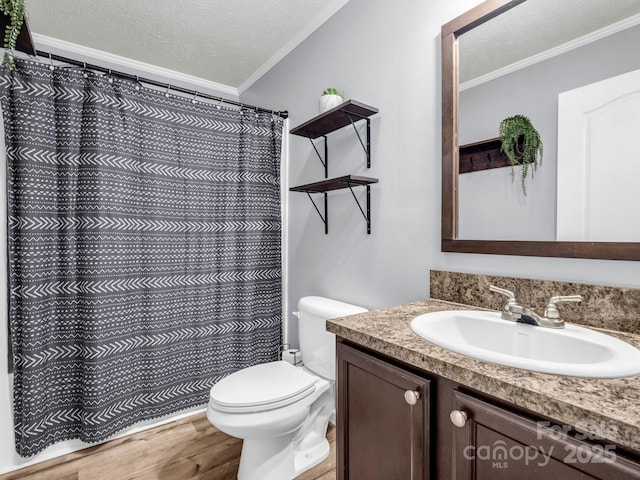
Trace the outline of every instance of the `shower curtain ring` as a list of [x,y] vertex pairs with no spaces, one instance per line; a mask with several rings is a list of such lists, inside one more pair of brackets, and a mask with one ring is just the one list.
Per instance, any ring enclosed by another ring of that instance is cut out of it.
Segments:
[[52,59],[52,55],[53,54],[49,53],[49,58],[50,64],[48,68],[52,71],[55,70],[55,66],[53,64]]
[[192,100],[192,103],[195,104],[197,103],[197,97],[198,93],[196,90],[194,93],[194,96]]
[[170,95],[169,90],[170,92],[170,84],[167,84],[167,88],[164,95],[166,96],[164,97],[169,97]]
[[219,97],[219,100],[217,105],[216,106],[217,109],[220,109],[221,107],[222,101],[223,103],[223,98],[221,97]]
[[108,71],[107,78],[108,76],[108,81],[109,83],[113,83],[113,78],[111,77],[112,73],[112,71],[110,68]]

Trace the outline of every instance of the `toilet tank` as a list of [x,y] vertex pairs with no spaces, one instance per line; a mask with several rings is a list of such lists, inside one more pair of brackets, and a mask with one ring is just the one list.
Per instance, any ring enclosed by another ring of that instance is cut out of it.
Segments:
[[367,309],[327,298],[315,296],[308,296],[300,299],[298,303],[299,317],[299,340],[302,362],[307,369],[325,378],[335,380],[335,335],[327,332],[325,326],[326,320],[361,313],[367,312]]

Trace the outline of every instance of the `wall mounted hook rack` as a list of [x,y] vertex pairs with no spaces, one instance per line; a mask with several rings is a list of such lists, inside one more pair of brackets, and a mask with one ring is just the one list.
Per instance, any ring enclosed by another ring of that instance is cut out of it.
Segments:
[[[503,167],[511,166],[509,159],[501,150],[501,142],[500,138],[494,138],[459,146],[459,168],[458,173],[461,174]],[[524,137],[520,137],[520,142],[522,147],[524,141]]]

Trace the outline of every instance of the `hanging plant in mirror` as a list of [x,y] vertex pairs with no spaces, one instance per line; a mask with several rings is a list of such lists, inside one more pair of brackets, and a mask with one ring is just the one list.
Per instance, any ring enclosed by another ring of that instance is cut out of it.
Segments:
[[16,48],[18,39],[24,20],[24,0],[0,0],[0,12],[6,16],[9,20],[5,29],[3,46],[5,49],[4,61],[8,68],[12,70],[15,68],[15,64],[13,54]]
[[516,115],[505,119],[500,123],[499,130],[499,135],[501,142],[501,150],[508,158],[511,164],[512,168],[516,165],[522,165],[521,178],[521,182],[524,194],[526,195],[525,179],[530,171],[533,178],[533,173],[542,160],[543,150],[543,143],[538,132],[532,124],[529,118],[523,115]]

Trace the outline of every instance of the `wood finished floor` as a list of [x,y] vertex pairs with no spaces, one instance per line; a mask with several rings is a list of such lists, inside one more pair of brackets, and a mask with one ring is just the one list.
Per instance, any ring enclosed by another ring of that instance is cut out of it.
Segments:
[[[0,480],[152,480],[235,480],[237,472],[242,440],[230,437],[213,427],[207,419],[204,412],[187,418],[47,461],[0,476]],[[322,463],[301,475],[298,480],[336,480],[335,429],[331,425],[327,436],[331,446],[330,456]]]

